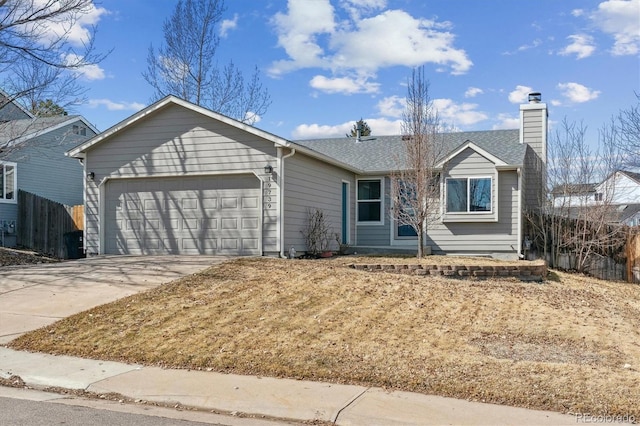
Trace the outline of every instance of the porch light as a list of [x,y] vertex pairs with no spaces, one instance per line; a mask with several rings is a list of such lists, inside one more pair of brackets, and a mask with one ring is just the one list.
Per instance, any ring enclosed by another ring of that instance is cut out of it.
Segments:
[[264,168],[265,174],[270,175],[268,174],[272,174],[273,170],[273,167],[269,164],[267,164]]
[[95,177],[95,173],[94,172],[91,172],[87,173],[87,179],[91,181],[94,181]]

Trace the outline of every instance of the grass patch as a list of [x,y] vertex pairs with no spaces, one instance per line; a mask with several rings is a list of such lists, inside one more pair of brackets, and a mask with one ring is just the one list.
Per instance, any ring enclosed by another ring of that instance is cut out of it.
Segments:
[[[52,325],[21,336],[9,344],[12,348],[152,365],[377,386],[487,402],[563,412],[587,412],[596,415],[640,415],[640,286],[554,272],[554,279],[543,284],[523,283],[514,279],[458,280],[357,271],[344,266],[355,261],[371,264],[372,258],[347,257],[328,260],[291,260],[263,258],[248,258],[231,261],[166,285],[66,318]],[[428,257],[424,263],[442,263],[443,259]]]

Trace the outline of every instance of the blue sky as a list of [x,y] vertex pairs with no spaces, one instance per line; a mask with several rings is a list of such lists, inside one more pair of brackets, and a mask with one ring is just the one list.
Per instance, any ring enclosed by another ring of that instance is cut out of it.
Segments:
[[[634,91],[640,94],[640,0],[423,0],[227,0],[225,18],[219,30],[223,37],[217,59],[224,64],[231,58],[248,76],[256,65],[261,72],[263,85],[271,92],[272,105],[255,126],[288,139],[343,136],[362,117],[377,135],[400,133],[400,114],[412,68],[424,65],[433,99],[443,121],[460,130],[486,130],[518,127],[519,107],[529,91],[540,91],[549,108],[552,126],[565,118],[587,124],[590,138],[597,139],[597,131],[612,115],[636,102]],[[80,24],[97,24],[96,47],[103,51],[114,49],[105,61],[85,72],[80,84],[88,88],[88,104],[74,109],[103,131],[149,104],[153,92],[143,78],[149,45],[162,43],[162,22],[171,15],[176,2],[165,0],[102,0],[95,11]]]

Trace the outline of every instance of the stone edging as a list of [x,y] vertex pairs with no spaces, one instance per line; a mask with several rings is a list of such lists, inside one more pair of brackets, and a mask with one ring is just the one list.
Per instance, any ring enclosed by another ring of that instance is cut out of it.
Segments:
[[545,279],[547,274],[547,263],[540,265],[502,265],[498,266],[478,265],[431,265],[409,264],[352,264],[348,266],[351,268],[371,272],[383,272],[422,276],[442,276],[452,278],[472,278],[513,277],[518,278],[524,281],[541,281]]

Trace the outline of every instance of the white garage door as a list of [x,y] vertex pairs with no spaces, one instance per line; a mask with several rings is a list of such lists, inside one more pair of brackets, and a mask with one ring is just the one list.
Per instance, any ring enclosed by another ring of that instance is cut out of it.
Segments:
[[126,179],[115,179],[107,182],[105,196],[105,249],[107,254],[197,254],[260,255],[260,182],[254,175],[235,175],[214,177],[181,177]]

